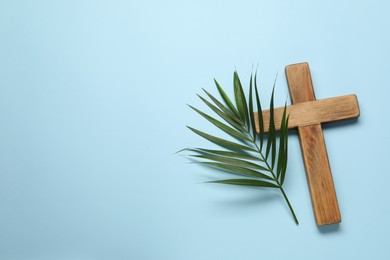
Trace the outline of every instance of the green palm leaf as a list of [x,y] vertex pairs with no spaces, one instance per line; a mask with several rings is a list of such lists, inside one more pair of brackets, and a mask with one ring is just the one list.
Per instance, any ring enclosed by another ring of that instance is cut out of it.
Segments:
[[234,106],[230,99],[226,94],[225,92],[221,87],[218,82],[214,79],[215,84],[221,96],[225,103],[235,115],[237,117],[239,117],[239,114],[237,110]]
[[277,178],[279,179],[283,170],[283,167],[285,167],[285,162],[284,162],[286,154],[285,145],[286,147],[286,140],[285,140],[287,137],[285,132],[287,128],[286,121],[286,105],[285,105],[283,113],[281,127],[280,132],[279,151],[278,157],[277,172]]
[[238,130],[242,132],[246,130],[242,127],[242,125],[241,121],[238,122],[227,114],[227,113],[222,110],[219,109],[212,104],[204,98],[202,96],[198,95],[199,98],[212,110],[223,119],[232,126],[236,128]]
[[250,151],[254,152],[257,151],[253,149],[253,148],[239,144],[223,139],[213,136],[203,132],[191,127],[187,126],[187,127],[195,133],[212,142],[220,146],[225,147],[230,149],[234,149]]
[[227,115],[233,120],[240,125],[244,124],[236,113],[238,112],[233,112],[228,108],[220,102],[212,95],[207,91],[204,89],[202,89],[207,95],[217,106],[217,107]]
[[223,131],[228,134],[244,142],[251,142],[251,141],[248,137],[243,134],[224,124],[210,116],[199,110],[189,105],[192,109],[201,115],[205,118],[210,122]]
[[284,156],[282,169],[280,177],[280,181],[281,185],[283,185],[285,178],[286,171],[287,167],[288,155],[288,129],[289,115],[286,120],[286,124],[284,132],[285,139]]
[[235,185],[250,186],[265,187],[274,188],[278,188],[278,186],[272,183],[267,182],[265,181],[249,179],[225,179],[227,180],[222,180],[212,181],[206,182],[209,183],[217,183]]
[[259,127],[259,134],[260,146],[260,150],[262,150],[264,137],[264,124],[263,120],[262,109],[259,96],[257,84],[257,72],[256,72],[254,81],[256,98],[257,109],[258,113],[257,112],[258,117]]
[[[211,181],[210,183],[217,183],[235,185],[254,186],[279,189],[287,204],[297,225],[298,221],[282,186],[284,182],[287,168],[288,146],[288,128],[289,116],[286,116],[287,110],[285,105],[281,122],[279,144],[277,147],[277,139],[275,125],[274,98],[276,78],[273,86],[270,104],[270,110],[269,131],[267,135],[267,143],[264,142],[266,135],[264,131],[264,122],[262,114],[262,109],[257,84],[257,72],[255,73],[253,85],[253,77],[251,74],[249,85],[249,99],[247,100],[244,93],[238,73],[235,71],[233,76],[234,94],[235,105],[215,79],[214,82],[223,101],[221,102],[208,92],[204,90],[206,94],[213,103],[198,95],[207,106],[223,120],[228,124],[226,124],[194,107],[190,106],[192,109],[219,129],[241,142],[241,144],[214,136],[188,126],[191,131],[211,142],[228,150],[222,150],[198,148],[184,149],[195,154],[190,155],[197,162],[229,173],[241,175],[252,178],[250,179],[232,179]],[[256,132],[253,98],[256,102],[257,114],[257,118],[259,125],[259,133]]]
[[251,74],[250,80],[250,84],[249,101],[249,107],[250,123],[252,127],[253,141],[256,142],[256,138],[257,134],[256,133],[256,129],[254,117],[253,102],[253,98],[252,91],[253,93],[252,80],[252,76]]
[[257,171],[243,167],[226,164],[222,163],[214,162],[205,162],[203,161],[198,163],[203,164],[211,166],[226,171],[242,175],[245,175],[251,177],[255,177],[270,180],[275,180],[271,177],[270,177],[267,175]]
[[231,158],[237,158],[242,159],[255,161],[259,161],[263,162],[265,161],[248,153],[242,153],[231,151],[214,150],[210,149],[196,148],[192,148],[194,149],[186,149],[186,150],[194,152],[201,154],[212,154],[219,155]]
[[274,119],[274,89],[273,87],[270,104],[270,118],[269,127],[267,144],[266,151],[266,158],[267,160],[270,153],[271,151],[271,161],[272,167],[274,167],[276,154],[276,133]]
[[194,157],[211,160],[213,161],[220,162],[227,164],[233,165],[234,166],[238,166],[247,168],[254,169],[262,171],[266,171],[269,172],[269,169],[260,165],[254,163],[239,159],[226,157],[225,156],[211,155],[203,154],[199,154],[197,155],[191,155]]
[[249,121],[247,103],[246,105],[246,100],[242,86],[238,75],[236,71],[234,73],[234,91],[237,108],[240,115],[241,120],[246,123],[250,122]]

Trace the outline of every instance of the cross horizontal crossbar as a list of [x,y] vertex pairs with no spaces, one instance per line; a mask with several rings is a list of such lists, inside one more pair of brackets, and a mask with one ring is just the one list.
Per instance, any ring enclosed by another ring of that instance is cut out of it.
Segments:
[[[359,117],[360,112],[357,97],[355,94],[336,97],[299,103],[293,105],[287,106],[287,114],[290,114],[289,123],[289,128],[295,128],[299,126],[305,126],[322,123],[331,122]],[[281,123],[284,107],[274,108],[275,127],[277,131],[280,131]],[[264,131],[268,133],[269,127],[270,110],[263,110]],[[255,117],[256,131],[259,132],[259,128],[257,112],[255,112]]]

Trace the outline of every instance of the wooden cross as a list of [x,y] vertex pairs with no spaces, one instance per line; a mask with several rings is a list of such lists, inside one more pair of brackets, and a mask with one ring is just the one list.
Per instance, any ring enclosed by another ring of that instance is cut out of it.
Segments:
[[[286,66],[285,70],[291,98],[293,105],[287,107],[287,112],[290,113],[289,128],[298,128],[298,131],[306,172],[316,222],[318,226],[337,223],[341,222],[341,218],[335,190],[334,186],[321,124],[323,123],[358,117],[360,113],[356,95],[348,95],[320,100],[316,100],[313,87],[308,63],[300,63]],[[275,108],[275,124],[276,130],[279,130],[284,107]],[[269,120],[269,110],[263,111],[264,127],[268,132]],[[255,126],[258,128],[258,121]]]

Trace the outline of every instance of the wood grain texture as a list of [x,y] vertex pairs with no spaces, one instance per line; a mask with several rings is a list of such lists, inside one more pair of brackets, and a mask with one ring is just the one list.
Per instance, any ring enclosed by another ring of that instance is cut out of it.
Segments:
[[[298,130],[304,161],[308,183],[311,195],[312,204],[317,225],[335,224],[341,222],[341,217],[338,204],[330,167],[323,134],[321,124],[317,123],[309,126],[298,126]],[[308,63],[300,63],[298,64],[288,65],[285,70],[291,98],[293,104],[310,101],[315,101],[315,96]]]
[[[333,122],[346,119],[357,118],[360,114],[357,97],[353,95],[348,95],[320,100],[297,103],[287,107],[287,114],[290,114],[289,124],[289,128],[295,128],[299,126],[304,126],[322,123]],[[280,130],[284,107],[274,108],[275,125],[276,131]],[[263,110],[264,131],[268,133],[269,126],[270,110]],[[257,115],[255,111],[255,118],[256,130],[259,131],[259,127]]]
[[317,225],[335,224],[341,222],[341,217],[339,209],[331,171],[321,125],[316,123],[315,125],[305,126],[298,128],[302,153],[303,154],[305,169],[313,207],[315,218]]

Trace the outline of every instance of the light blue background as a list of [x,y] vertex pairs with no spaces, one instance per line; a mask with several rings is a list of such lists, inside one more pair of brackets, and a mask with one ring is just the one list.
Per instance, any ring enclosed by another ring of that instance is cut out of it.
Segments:
[[[384,1],[187,1],[34,1],[0,0],[0,259],[197,259],[389,259],[390,208],[388,191],[390,176],[387,166],[390,145],[388,107],[390,79],[389,75],[390,45],[390,5]],[[304,61],[310,62],[316,95],[318,99],[354,93],[359,97],[361,116],[358,120],[323,127],[343,220],[340,225],[318,229],[315,224],[297,134],[291,136],[289,165],[285,187],[301,223],[296,227],[281,196],[269,190],[217,185],[199,184],[205,181],[222,178],[219,172],[192,164],[184,157],[172,153],[185,147],[210,145],[186,129],[187,124],[215,133],[214,128],[184,105],[189,103],[206,110],[196,96],[203,87],[216,94],[212,80],[215,76],[231,95],[232,73],[236,67],[246,87],[252,66],[259,63],[259,73],[264,103],[268,100],[275,73],[279,72],[276,97],[276,104],[282,106],[288,95],[284,71],[285,65]]]

